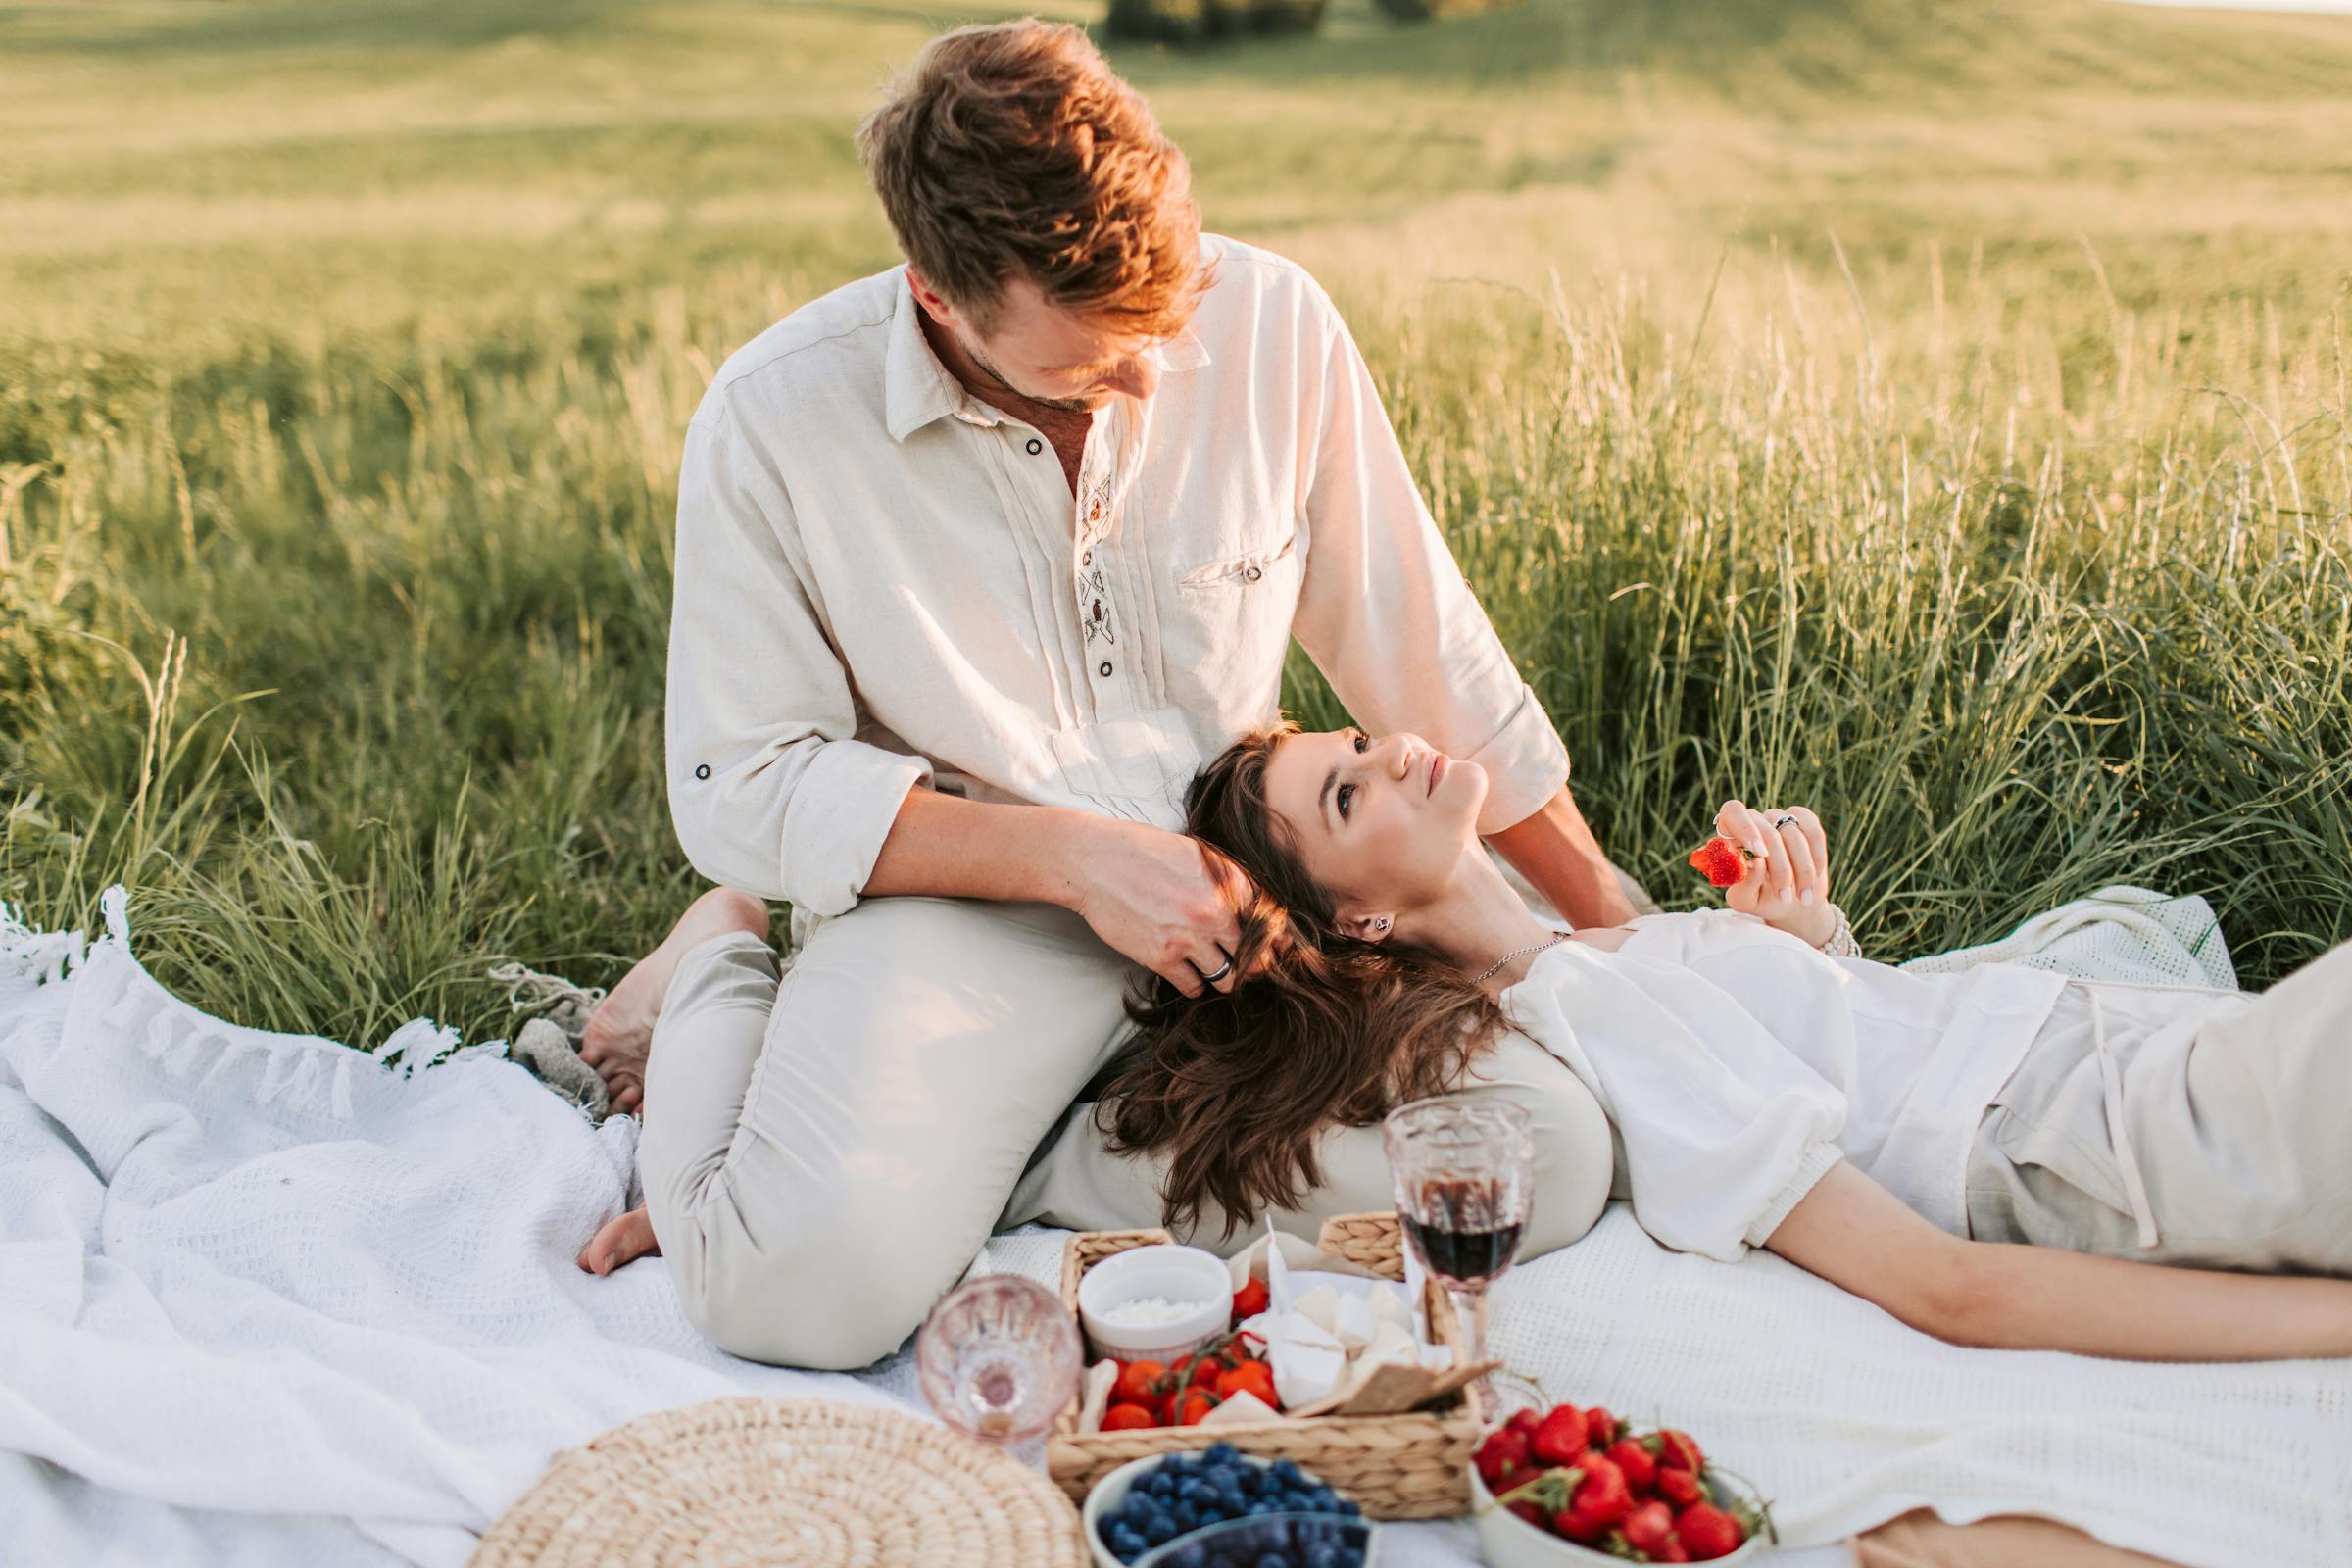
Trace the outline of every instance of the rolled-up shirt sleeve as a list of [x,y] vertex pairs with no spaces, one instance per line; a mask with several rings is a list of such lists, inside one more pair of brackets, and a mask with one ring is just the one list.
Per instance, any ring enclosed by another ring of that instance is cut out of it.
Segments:
[[1317,291],[1327,339],[1305,405],[1312,461],[1303,503],[1308,555],[1293,632],[1351,713],[1374,732],[1411,729],[1450,756],[1479,763],[1490,781],[1477,831],[1492,834],[1527,818],[1555,795],[1568,779],[1569,760],[1555,728],[1518,670],[1470,588],[1423,501],[1361,354],[1338,313]]
[[839,914],[856,904],[907,791],[931,775],[925,760],[856,740],[857,706],[849,680],[799,569],[792,509],[784,484],[740,431],[722,398],[711,398],[689,428],[681,470],[665,726],[669,796],[677,837],[692,865],[713,881],[822,915]]

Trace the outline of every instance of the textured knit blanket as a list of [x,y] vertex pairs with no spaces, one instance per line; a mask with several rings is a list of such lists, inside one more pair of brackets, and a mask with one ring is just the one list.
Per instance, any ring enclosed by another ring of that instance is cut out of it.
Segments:
[[[686,1323],[658,1260],[598,1280],[572,1266],[578,1246],[628,1199],[636,1126],[625,1117],[595,1126],[489,1046],[456,1050],[447,1032],[413,1023],[371,1053],[211,1019],[171,996],[133,958],[119,889],[104,901],[111,932],[95,943],[0,922],[0,1506],[10,1562],[462,1564],[479,1533],[563,1448],[644,1412],[737,1392],[809,1394],[921,1409],[906,1351],[857,1376],[761,1368],[715,1352]],[[1583,1244],[1515,1269],[1500,1285],[1493,1324],[1497,1349],[1555,1396],[1688,1425],[1772,1495],[1789,1541],[1823,1544],[1925,1502],[1956,1521],[2008,1510],[2052,1515],[2112,1541],[2212,1568],[2336,1561],[2352,1530],[2352,1363],[2164,1368],[1943,1347],[1764,1253],[1737,1267],[1663,1252],[1616,1211]],[[1464,1524],[1395,1527],[1382,1550],[1394,1568],[1475,1562]],[[994,1240],[976,1265],[1054,1278],[1060,1235],[1036,1229]]]

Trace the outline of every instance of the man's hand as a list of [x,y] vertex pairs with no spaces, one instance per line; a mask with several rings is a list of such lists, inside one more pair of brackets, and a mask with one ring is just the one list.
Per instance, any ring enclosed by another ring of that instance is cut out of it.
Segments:
[[1140,823],[1095,818],[1070,842],[1067,876],[1074,893],[1065,901],[1110,948],[1169,981],[1187,996],[1200,996],[1210,987],[1226,993],[1244,976],[1234,961],[1243,940],[1237,910],[1249,907],[1255,892],[1247,875],[1226,857],[1196,839]]

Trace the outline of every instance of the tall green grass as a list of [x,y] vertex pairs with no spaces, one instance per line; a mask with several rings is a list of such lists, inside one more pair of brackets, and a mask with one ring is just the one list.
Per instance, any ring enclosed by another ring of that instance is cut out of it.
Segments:
[[[2311,92],[2313,33],[2198,34],[2186,18],[2114,24],[2169,48],[2088,113],[2069,105],[2053,51],[2118,47],[2076,6],[2004,10],[2034,105],[2001,96],[1989,23],[1905,35],[1901,3],[1662,8],[1642,26],[1579,0],[1541,0],[1400,43],[1369,30],[1265,51],[1126,62],[1198,152],[1211,223],[1299,254],[1332,285],[1366,347],[1414,467],[1472,582],[1569,742],[1578,793],[1611,850],[1672,905],[1700,897],[1681,858],[1725,796],[1820,808],[1864,942],[1895,958],[1992,936],[2026,913],[2117,879],[2211,896],[2249,980],[2270,980],[2352,931],[2352,466],[2340,214],[2309,200],[2341,171],[2330,146],[2265,135],[2263,221],[2249,220],[2225,176],[2278,109],[2254,83]],[[1,305],[0,570],[0,893],[40,924],[91,924],[100,889],[125,880],[148,960],[198,1005],[256,1023],[367,1042],[420,1012],[488,1036],[507,1023],[488,966],[508,957],[604,982],[655,940],[697,886],[670,836],[659,754],[674,478],[685,418],[719,358],[815,290],[888,260],[849,172],[826,163],[795,188],[820,216],[563,246],[510,234],[402,272],[376,237],[280,235],[285,255],[165,245],[148,315],[110,315],[140,263],[103,221],[55,241],[100,259],[76,274],[0,239],[0,274],[53,290],[57,324]],[[252,177],[317,195],[356,167],[398,186],[423,115],[379,47],[311,37],[296,8],[226,9],[238,54],[195,28],[155,56],[103,47],[100,24],[64,11],[57,56],[98,80],[197,82],[226,101],[300,77],[264,115],[293,116],[342,74],[402,109],[379,125],[261,145]],[[827,146],[846,133],[883,53],[912,47],[910,18],[810,11],[794,122]],[[732,79],[715,1],[662,14],[647,80]],[[533,47],[588,63],[656,13],[599,4]],[[161,139],[156,168],[231,186],[244,174],[191,121]],[[764,167],[715,120],[686,158],[714,198]],[[506,129],[529,154],[512,177],[552,193],[606,167]],[[99,191],[138,185],[135,158],[50,127]],[[1285,696],[1310,721],[1341,716],[1301,662]],[[1395,138],[1349,144],[1370,82]]]

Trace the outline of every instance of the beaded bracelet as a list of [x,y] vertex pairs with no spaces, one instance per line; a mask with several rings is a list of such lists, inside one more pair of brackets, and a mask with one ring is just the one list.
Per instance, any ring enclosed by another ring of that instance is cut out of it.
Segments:
[[1831,935],[1822,945],[1820,950],[1827,956],[1835,957],[1861,957],[1864,954],[1841,907],[1834,905],[1830,906],[1837,912],[1837,923]]

